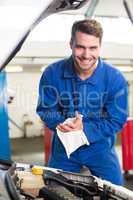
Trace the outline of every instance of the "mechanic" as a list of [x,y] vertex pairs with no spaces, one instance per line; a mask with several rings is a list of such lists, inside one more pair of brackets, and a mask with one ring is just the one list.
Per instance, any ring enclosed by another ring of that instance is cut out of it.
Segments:
[[[119,162],[115,150],[116,133],[120,132],[127,118],[127,100],[128,94],[127,87],[127,82],[119,70],[110,64],[103,61],[100,57],[100,52],[103,33],[103,30],[100,23],[93,19],[85,19],[74,23],[72,27],[70,46],[72,53],[70,57],[56,62],[48,66],[42,75],[39,87],[39,96],[37,108],[37,112],[46,125],[53,131],[52,148],[48,166],[50,167],[64,169],[62,170],[73,172],[79,172],[84,165],[90,170],[92,174],[115,184],[122,185],[123,183],[123,178]],[[83,130],[90,145],[83,145],[71,154],[69,159],[67,156],[65,149],[57,134],[57,128],[64,133],[79,130]],[[69,117],[73,117],[77,118],[70,123],[66,124],[62,123]]]

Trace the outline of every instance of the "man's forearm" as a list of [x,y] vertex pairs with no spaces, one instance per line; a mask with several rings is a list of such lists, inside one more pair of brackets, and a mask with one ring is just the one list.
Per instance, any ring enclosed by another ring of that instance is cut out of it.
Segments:
[[63,115],[60,114],[62,113],[55,111],[43,111],[43,110],[41,111],[37,110],[37,112],[43,122],[45,122],[45,123],[48,127],[49,128],[53,130],[57,127],[57,125],[63,122],[64,122],[65,119]]

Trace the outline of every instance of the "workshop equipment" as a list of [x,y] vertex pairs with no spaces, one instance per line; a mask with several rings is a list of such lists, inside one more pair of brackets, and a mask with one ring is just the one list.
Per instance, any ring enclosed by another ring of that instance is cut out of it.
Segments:
[[0,159],[2,159],[9,160],[10,158],[10,145],[8,129],[8,120],[7,105],[8,101],[7,103],[6,88],[6,74],[4,71],[0,73]]
[[44,131],[44,161],[45,165],[47,165],[50,153],[51,149],[51,142],[52,132],[45,124]]
[[126,175],[129,171],[129,170],[133,170],[133,118],[128,118],[128,119],[122,131],[122,157],[123,169]]

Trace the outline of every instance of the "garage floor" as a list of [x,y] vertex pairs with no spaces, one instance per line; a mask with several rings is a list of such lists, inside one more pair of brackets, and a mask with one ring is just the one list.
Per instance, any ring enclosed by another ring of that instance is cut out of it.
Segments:
[[12,160],[19,162],[29,163],[33,164],[44,165],[44,158],[45,160],[44,153],[44,138],[42,137],[35,137],[31,138],[16,138],[11,140],[12,156]]
[[[13,139],[11,140],[12,156],[12,160],[17,161],[15,162],[27,163],[40,165],[44,165],[45,156],[44,153],[44,138],[42,137],[35,137],[33,138],[23,138]],[[126,187],[131,190],[133,190],[133,173],[131,172],[130,171],[130,176],[128,176],[128,180],[126,177],[125,182],[125,187]],[[118,146],[117,144],[116,149],[122,166],[122,158],[121,151],[121,147],[118,141]]]

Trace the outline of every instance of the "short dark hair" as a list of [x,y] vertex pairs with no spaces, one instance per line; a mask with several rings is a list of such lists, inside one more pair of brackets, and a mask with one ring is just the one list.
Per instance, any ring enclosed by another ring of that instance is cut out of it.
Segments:
[[101,42],[103,34],[103,30],[101,24],[97,21],[93,19],[86,19],[84,20],[77,21],[73,24],[71,34],[71,38],[72,42],[75,38],[76,32],[81,32],[92,35],[99,38],[101,44]]

